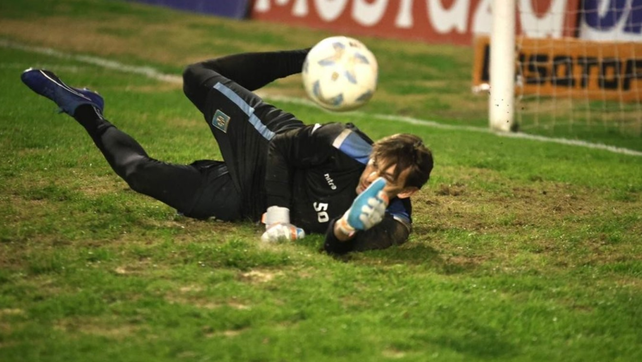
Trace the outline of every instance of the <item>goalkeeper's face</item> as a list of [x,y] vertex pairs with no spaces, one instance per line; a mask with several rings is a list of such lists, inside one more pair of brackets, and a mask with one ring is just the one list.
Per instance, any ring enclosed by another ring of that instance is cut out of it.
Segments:
[[359,194],[363,192],[371,183],[379,177],[383,177],[386,181],[386,185],[383,191],[387,194],[390,199],[397,197],[402,198],[408,197],[418,190],[416,187],[405,187],[406,179],[410,170],[408,169],[399,172],[397,177],[395,178],[396,165],[394,163],[386,168],[381,166],[381,164],[391,164],[388,162],[380,162],[372,157],[369,161],[360,177],[359,183],[356,189],[356,193]]

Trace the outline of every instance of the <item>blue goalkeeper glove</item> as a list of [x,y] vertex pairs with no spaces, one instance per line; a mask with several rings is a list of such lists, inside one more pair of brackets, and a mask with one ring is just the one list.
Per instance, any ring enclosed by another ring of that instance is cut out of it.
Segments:
[[337,222],[339,227],[346,235],[350,235],[359,230],[367,230],[377,224],[382,220],[389,202],[387,194],[383,190],[387,183],[384,178],[379,177],[365,190],[361,194],[356,197],[351,206],[342,217]]

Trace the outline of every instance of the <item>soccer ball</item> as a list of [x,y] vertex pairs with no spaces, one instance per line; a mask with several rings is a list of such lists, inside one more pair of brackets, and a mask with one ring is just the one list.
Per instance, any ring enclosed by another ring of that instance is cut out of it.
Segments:
[[308,96],[323,108],[335,111],[345,111],[355,109],[367,103],[373,95],[376,89],[378,74],[378,66],[375,56],[364,44],[355,39],[343,36],[335,36],[324,39],[315,45],[308,53],[303,66],[302,75],[303,83]]

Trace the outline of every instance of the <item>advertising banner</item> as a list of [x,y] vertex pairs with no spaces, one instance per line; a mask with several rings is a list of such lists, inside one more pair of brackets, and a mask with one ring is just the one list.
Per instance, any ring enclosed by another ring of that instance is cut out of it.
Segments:
[[[331,30],[337,34],[341,33],[426,41],[432,43],[471,45],[475,35],[490,33],[492,17],[491,8],[492,0],[255,0],[251,14],[251,18],[313,27]],[[577,9],[578,0],[517,0],[522,9],[517,19],[518,33],[522,27],[532,32],[534,37],[550,37],[557,38],[571,35],[572,29],[576,29]]]
[[129,0],[138,2],[169,7],[177,9],[202,13],[207,14],[227,17],[241,19],[246,17],[249,11],[249,7],[251,0]]
[[582,3],[579,37],[585,39],[611,41],[627,41],[642,42],[642,0],[618,0],[612,1],[584,0]]
[[[601,100],[642,101],[642,42],[601,42],[576,39],[522,39],[517,46],[517,61],[516,68],[517,80],[516,93],[528,94],[551,95],[558,97],[575,97]],[[478,37],[475,46],[475,61],[473,79],[474,87],[489,82],[489,64],[490,42],[488,37]]]

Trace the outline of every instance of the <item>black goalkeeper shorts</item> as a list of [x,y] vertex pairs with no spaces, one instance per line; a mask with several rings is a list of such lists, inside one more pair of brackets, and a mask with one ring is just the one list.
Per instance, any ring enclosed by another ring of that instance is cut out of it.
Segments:
[[242,218],[242,198],[234,185],[226,165],[222,162],[209,160],[200,160],[195,162],[190,165],[198,170],[201,176],[201,186],[194,191],[193,198],[193,206],[188,210],[177,210],[181,213],[186,216],[199,219],[207,219],[213,217],[217,219],[228,221],[234,221]]

